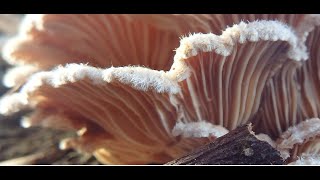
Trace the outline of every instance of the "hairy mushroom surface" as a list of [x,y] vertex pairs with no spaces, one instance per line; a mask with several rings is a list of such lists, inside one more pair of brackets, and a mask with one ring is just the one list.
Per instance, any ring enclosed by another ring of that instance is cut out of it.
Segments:
[[[303,110],[309,105],[298,104],[301,100],[307,104],[310,98],[318,97],[316,87],[318,78],[313,79],[306,73],[317,67],[317,27],[302,29],[312,16],[300,15],[149,15],[28,15],[22,24],[18,35],[10,40],[4,48],[3,55],[8,62],[18,66],[8,72],[4,80],[5,84],[11,87],[23,85],[18,92],[9,93],[1,99],[0,105],[1,113],[10,114],[25,108],[31,108],[35,110],[21,121],[23,126],[40,126],[74,130],[78,132],[79,138],[66,139],[61,142],[61,148],[75,148],[81,151],[93,153],[102,163],[126,164],[165,163],[225,134],[239,126],[251,122],[257,125],[258,131],[279,141],[273,142],[285,159],[295,154],[307,145],[305,140],[298,148],[296,142],[288,148],[281,147],[281,142],[286,142],[285,133],[295,126],[299,129],[292,134],[299,133],[306,126],[320,124],[318,120],[305,121],[306,125],[298,122],[318,117],[318,106],[315,100],[309,109]],[[297,79],[310,79],[301,92],[297,89],[301,85]],[[305,134],[310,147],[313,141],[315,134]],[[185,36],[179,41],[179,37],[190,32],[189,36]],[[310,57],[306,50],[310,50]]]

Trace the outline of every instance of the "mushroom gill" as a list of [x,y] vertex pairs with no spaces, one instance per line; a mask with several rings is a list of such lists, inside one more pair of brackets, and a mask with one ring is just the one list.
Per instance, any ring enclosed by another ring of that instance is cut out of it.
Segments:
[[[163,59],[158,57],[161,49],[167,49],[162,53],[169,52],[174,40],[170,46],[163,45],[159,51],[146,51],[140,62],[130,58],[131,46],[123,47],[120,54],[110,50],[116,48],[110,43],[105,59],[99,59],[98,56],[103,57],[104,50],[96,55],[97,59],[86,64],[81,58],[88,58],[96,53],[91,46],[86,52],[79,44],[75,44],[76,49],[79,54],[87,53],[74,63],[39,72],[31,76],[18,92],[4,97],[1,102],[1,113],[11,113],[27,106],[36,110],[28,116],[23,119],[23,126],[30,126],[40,125],[50,127],[72,129],[78,132],[79,138],[62,140],[61,148],[68,148],[73,147],[83,151],[93,153],[102,163],[126,164],[163,163],[178,157],[207,142],[235,128],[239,125],[249,122],[258,110],[265,85],[287,62],[303,60],[305,53],[300,48],[298,39],[293,30],[279,21],[266,21],[262,20],[246,23],[242,22],[227,29],[220,35],[198,33],[182,39],[174,57],[174,61],[170,69],[165,67],[170,63],[170,55],[160,55]],[[57,51],[68,51],[69,46],[65,49],[58,48],[58,44],[73,38],[78,41],[79,36],[54,38],[55,31],[42,32],[43,26],[38,29],[31,28],[32,36],[38,36],[33,41],[16,39],[9,42],[7,47],[13,47],[9,57],[14,57],[11,62],[33,63],[45,69],[60,63],[69,63],[67,53],[61,57]],[[171,131],[179,129],[191,129],[187,138]],[[110,67],[109,61],[104,60],[111,56],[120,58],[115,67]],[[199,136],[195,136],[196,127],[205,127],[208,132]],[[69,29],[69,23],[56,24],[55,29],[59,31],[61,27]],[[52,16],[56,21],[68,21],[73,18],[68,19]],[[49,44],[50,50],[34,51],[38,48],[46,48],[45,44]],[[105,43],[101,41],[95,44],[100,50]],[[111,35],[111,39],[124,38],[120,35]],[[70,23],[79,23],[80,19],[74,18]],[[26,51],[31,46],[37,47],[30,52]],[[40,59],[46,57],[52,53],[51,59]],[[132,64],[145,67],[131,66],[123,66]],[[93,38],[92,42],[98,41],[97,37]],[[84,19],[91,19],[85,15]],[[50,38],[50,43],[45,41]],[[104,21],[114,21],[108,19]]]
[[143,18],[133,18],[136,16],[126,15],[74,15],[70,14],[64,15],[51,15],[27,15],[20,27],[18,35],[6,44],[4,52],[4,56],[7,61],[12,64],[32,64],[37,66],[42,69],[51,68],[59,64],[64,64],[69,62],[80,63],[88,63],[92,66],[107,68],[111,66],[140,65],[159,70],[165,70],[169,68],[171,63],[170,60],[174,55],[172,51],[178,44],[178,35],[170,31],[162,31],[154,26],[144,22]]
[[76,15],[71,14],[63,15],[53,15],[55,14],[43,15],[38,14],[34,15],[26,15],[19,29],[18,35],[8,41],[4,47],[3,54],[4,59],[10,64],[18,66],[12,70],[16,72],[23,70],[27,73],[8,73],[5,79],[8,79],[5,84],[10,87],[21,85],[32,73],[43,70],[49,70],[58,65],[64,65],[67,63],[85,63],[95,67],[106,68],[113,66],[117,67],[121,66],[134,65],[144,66],[152,69],[161,70],[168,70],[172,63],[172,59],[174,55],[173,49],[178,46],[180,34],[178,34],[174,31],[165,31],[158,27],[156,21],[149,23],[145,21],[146,15],[137,16],[124,14],[122,15],[84,15],[86,14]]
[[[298,63],[293,61],[285,64],[279,72],[268,83],[263,94],[263,98],[259,112],[255,116],[257,128],[257,131],[265,133],[275,139],[279,138],[280,135],[289,128],[296,126],[311,118],[319,118],[320,112],[319,106],[320,104],[320,95],[318,91],[320,86],[319,69],[319,47],[318,43],[320,39],[320,15],[306,15],[300,25],[296,27],[296,31],[300,40],[300,47],[308,50],[308,57],[307,61]],[[314,133],[312,138],[302,142],[295,144],[291,151],[291,156],[288,161],[298,160],[297,164],[304,162],[309,163],[317,162],[319,159],[319,152],[314,150],[310,151],[311,147],[315,147],[319,146],[319,141],[315,139],[319,138],[319,134]],[[297,132],[296,136],[298,136],[301,132]]]
[[[197,34],[187,38],[183,39],[175,57],[175,62],[179,59],[180,53],[184,53],[188,57],[184,60],[189,68],[189,72],[191,75],[187,80],[180,82],[182,91],[179,95],[174,97],[174,103],[179,112],[183,112],[181,117],[188,121],[193,120],[198,121],[203,119],[222,126],[232,130],[239,125],[247,123],[251,116],[255,114],[260,104],[261,94],[265,84],[282,65],[288,56],[298,50],[294,49],[296,41],[295,36],[289,29],[278,22],[270,21],[261,21],[247,24],[241,23],[228,29],[219,37],[209,34]],[[296,56],[297,60],[301,60],[302,57]],[[172,70],[177,67],[173,64]],[[209,51],[214,48],[214,52]]]
[[92,66],[106,68],[112,66],[117,66],[136,65],[143,66],[158,70],[168,70],[172,63],[172,58],[174,55],[173,49],[179,45],[179,37],[189,33],[199,32],[219,34],[226,28],[242,21],[249,22],[257,20],[277,20],[288,24],[295,27],[299,24],[305,15],[281,15],[263,14],[259,15],[255,14],[231,15],[218,14],[218,15],[207,14],[161,15],[157,14],[151,15],[129,15],[125,14],[121,15],[74,15],[70,14],[66,15],[38,15],[27,15],[21,24],[18,35],[7,42],[3,54],[5,60],[11,64],[18,65],[16,72],[22,70],[27,73],[10,73],[4,78],[11,83],[5,83],[8,87],[12,87],[16,85],[21,85],[33,72],[44,70],[48,70],[60,64],[64,65],[67,63],[87,63]]
[[[30,107],[35,110],[21,121],[24,127],[35,126],[52,127],[77,131],[79,138],[64,139],[61,143],[61,148],[75,148],[81,151],[93,153],[101,162],[109,164],[130,164],[163,163],[178,157],[222,135],[242,124],[251,122],[256,126],[255,130],[263,136],[270,136],[275,141],[271,143],[280,151],[289,164],[317,163],[320,159],[319,154],[319,99],[320,95],[317,91],[319,85],[318,68],[319,15],[188,15],[28,15],[24,20],[17,35],[6,44],[3,53],[4,58],[15,67],[9,71],[4,79],[5,86],[20,88],[19,92],[9,93],[1,99],[0,105],[1,113],[8,114]],[[180,47],[173,51],[178,46],[181,35]]]

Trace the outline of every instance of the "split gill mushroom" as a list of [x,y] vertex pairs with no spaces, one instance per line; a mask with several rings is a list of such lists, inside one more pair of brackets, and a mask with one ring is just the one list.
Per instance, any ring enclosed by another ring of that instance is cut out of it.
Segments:
[[21,25],[18,34],[6,43],[3,53],[5,60],[16,67],[8,71],[4,81],[7,86],[17,88],[18,91],[7,93],[0,101],[1,114],[10,114],[29,107],[34,111],[22,119],[22,126],[40,126],[78,131],[78,137],[61,140],[61,149],[74,148],[80,151],[92,153],[100,162],[108,164],[132,164],[165,163],[184,154],[225,134],[239,126],[251,122],[256,127],[255,131],[265,137],[282,155],[289,163],[305,164],[319,162],[318,139],[319,130],[317,86],[319,82],[317,71],[318,25],[319,15],[186,15],[27,15]]

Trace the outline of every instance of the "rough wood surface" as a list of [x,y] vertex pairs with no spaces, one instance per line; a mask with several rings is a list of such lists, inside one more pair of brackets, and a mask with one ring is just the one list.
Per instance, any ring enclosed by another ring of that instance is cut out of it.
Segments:
[[257,139],[253,132],[251,130],[251,125],[246,125],[236,129],[225,135],[208,144],[203,146],[187,155],[175,160],[168,163],[165,165],[232,165],[269,165],[273,164],[280,165],[284,163],[278,151],[272,147],[269,143]]

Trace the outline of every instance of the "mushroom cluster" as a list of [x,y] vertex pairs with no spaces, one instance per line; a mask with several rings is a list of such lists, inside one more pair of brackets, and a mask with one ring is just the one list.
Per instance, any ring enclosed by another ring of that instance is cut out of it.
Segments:
[[21,120],[24,127],[39,126],[77,131],[78,137],[61,140],[61,149],[74,148],[80,151],[92,153],[100,162],[108,164],[131,164],[164,163],[179,157],[243,124],[252,123],[256,132],[278,150],[287,163],[296,164],[311,164],[320,163],[320,94],[320,54],[319,50],[320,32],[320,15],[280,15],[193,15],[189,14],[181,15],[70,15],[27,15],[21,24],[18,34],[7,42],[3,49],[3,58],[14,67],[8,71],[3,81],[6,86],[14,88],[0,100],[0,109],[2,114],[7,115],[26,109],[32,109],[32,112]]

